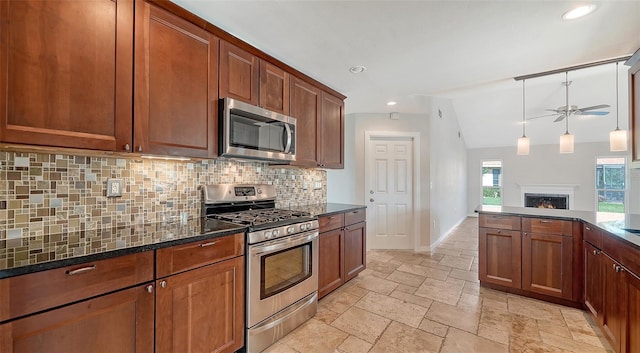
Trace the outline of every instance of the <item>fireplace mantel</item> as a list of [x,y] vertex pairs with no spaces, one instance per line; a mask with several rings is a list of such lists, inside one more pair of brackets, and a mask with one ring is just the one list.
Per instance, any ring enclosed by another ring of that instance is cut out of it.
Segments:
[[569,195],[569,209],[573,209],[574,203],[574,193],[575,189],[580,186],[577,184],[518,184],[520,188],[520,205],[524,208],[525,200],[525,193],[538,194],[564,194]]

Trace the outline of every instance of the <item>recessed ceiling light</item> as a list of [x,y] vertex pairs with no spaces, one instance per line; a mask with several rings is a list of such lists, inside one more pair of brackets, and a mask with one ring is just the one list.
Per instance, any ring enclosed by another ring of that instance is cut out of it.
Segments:
[[366,69],[366,67],[362,66],[354,66],[350,68],[349,67],[349,71],[354,74],[358,74],[364,72]]
[[397,104],[398,103],[394,101],[391,101],[387,102],[388,107],[389,106],[393,106]]
[[566,12],[561,16],[565,20],[571,20],[586,16],[592,12],[596,9],[596,5],[592,4],[588,4],[590,5],[583,5],[570,10]]

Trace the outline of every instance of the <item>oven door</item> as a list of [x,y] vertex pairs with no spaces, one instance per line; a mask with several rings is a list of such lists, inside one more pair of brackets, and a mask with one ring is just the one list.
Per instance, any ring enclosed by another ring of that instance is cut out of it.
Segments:
[[251,327],[312,293],[317,292],[318,286],[318,230],[288,237],[249,246],[247,286],[247,327]]

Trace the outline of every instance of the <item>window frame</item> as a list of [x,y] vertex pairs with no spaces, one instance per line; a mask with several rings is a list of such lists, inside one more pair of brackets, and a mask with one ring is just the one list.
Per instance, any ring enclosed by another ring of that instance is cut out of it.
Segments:
[[[492,206],[496,207],[500,207],[504,205],[504,160],[497,158],[491,159],[482,159],[480,162],[480,205],[483,207]],[[485,186],[483,184],[483,171],[485,162],[500,162],[500,175],[499,179],[500,185],[499,184],[500,194],[500,205],[490,205],[484,204],[484,190]]]
[[[602,191],[622,191],[624,196],[623,207],[623,213],[627,213],[628,209],[628,189],[629,181],[628,164],[627,157],[623,156],[596,156],[594,166],[594,184],[595,212],[606,212],[598,210],[600,209],[599,192]],[[624,177],[624,189],[612,189],[598,188],[598,161],[603,159],[623,159],[623,166],[622,168],[625,174]],[[613,213],[619,213],[617,212],[610,212]]]

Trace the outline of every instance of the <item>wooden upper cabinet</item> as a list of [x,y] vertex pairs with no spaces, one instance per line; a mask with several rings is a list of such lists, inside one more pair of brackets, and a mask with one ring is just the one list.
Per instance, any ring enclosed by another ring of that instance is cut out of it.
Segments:
[[319,148],[319,162],[320,166],[328,168],[344,168],[344,103],[342,99],[333,96],[323,91],[322,96],[322,112],[320,122],[318,129]]
[[219,94],[220,99],[228,97],[246,102],[254,105],[258,105],[259,97],[259,59],[255,56],[223,40],[220,41]]
[[297,138],[296,143],[296,160],[292,165],[312,167],[318,166],[319,160],[317,145],[317,134],[319,127],[319,120],[321,112],[321,98],[322,92],[316,87],[296,77],[291,80],[290,115],[296,119]]
[[134,152],[195,157],[215,157],[217,153],[217,109],[218,39],[206,31],[151,4],[138,0],[136,9],[135,86],[134,116],[135,120]]
[[631,128],[632,167],[636,168],[640,167],[640,61],[637,61],[629,70],[629,109]]
[[106,150],[121,150],[125,144],[131,141],[133,6],[133,0],[59,1],[22,0],[0,2],[0,122],[0,138],[2,142]]
[[281,113],[285,115],[289,115],[290,109],[289,95],[290,87],[290,75],[282,69],[274,65],[263,60],[260,60],[260,76],[259,105],[264,108],[276,112]]

